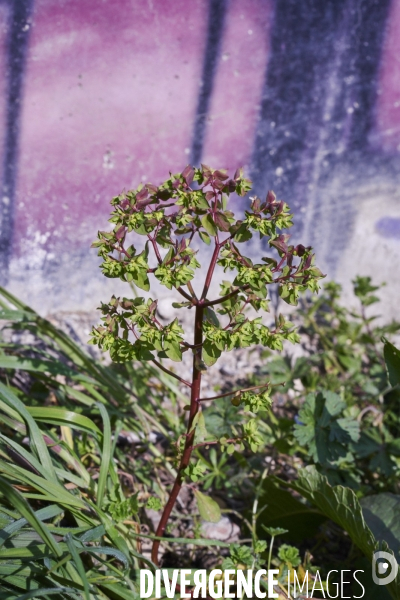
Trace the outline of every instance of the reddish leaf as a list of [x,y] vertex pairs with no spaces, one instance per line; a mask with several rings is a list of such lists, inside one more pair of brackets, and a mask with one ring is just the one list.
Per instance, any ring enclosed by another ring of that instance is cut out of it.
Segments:
[[182,176],[185,180],[188,186],[189,185],[192,183],[194,176],[194,172],[195,174],[194,168],[190,165],[188,165],[184,170],[182,173]]
[[137,193],[136,198],[137,201],[139,202],[147,198],[148,194],[148,190],[144,187],[141,191]]
[[119,242],[124,237],[126,230],[127,229],[123,226],[121,226],[115,233],[116,238]]
[[266,198],[267,203],[270,204],[274,203],[276,200],[276,196],[274,192],[272,191],[268,191]]
[[222,213],[220,212],[216,212],[215,218],[215,222],[217,226],[221,231],[228,232],[230,228],[230,223],[226,216]]
[[214,172],[214,177],[219,180],[222,181],[224,181],[228,179],[229,177],[226,172],[225,172],[221,170],[218,170]]
[[235,173],[233,178],[236,182],[241,178],[243,177],[243,168],[238,168]]
[[261,202],[259,198],[258,197],[254,197],[253,201],[252,199],[251,207],[252,209],[255,213],[259,213],[260,212]]

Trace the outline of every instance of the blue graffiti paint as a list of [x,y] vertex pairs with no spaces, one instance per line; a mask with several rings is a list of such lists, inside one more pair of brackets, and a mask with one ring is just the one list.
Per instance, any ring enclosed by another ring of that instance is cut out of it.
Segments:
[[209,7],[207,37],[203,62],[202,76],[193,131],[192,145],[190,157],[191,164],[196,165],[200,164],[204,143],[206,120],[212,95],[217,62],[220,54],[220,50],[223,37],[224,26],[227,7],[227,0],[209,0]]
[[390,0],[308,0],[302,3],[295,0],[276,0],[271,43],[271,56],[268,64],[253,157],[252,176],[258,194],[270,187],[289,202],[298,215],[307,214],[302,224],[297,218],[295,236],[300,229],[305,229],[307,242],[317,246],[322,232],[329,245],[326,250],[326,260],[333,270],[339,254],[343,251],[351,234],[353,205],[345,189],[364,179],[372,163],[382,159],[369,145],[369,140],[377,97],[379,64]]
[[400,218],[389,217],[387,216],[378,220],[375,224],[375,229],[378,234],[383,237],[387,239],[388,238],[400,240]]
[[23,98],[22,94],[30,27],[30,18],[33,6],[33,0],[10,0],[8,4],[9,12],[7,50],[7,97],[4,150],[2,181],[2,192],[0,200],[0,283],[6,284],[13,236],[14,212],[14,201],[18,161],[18,147],[21,109]]

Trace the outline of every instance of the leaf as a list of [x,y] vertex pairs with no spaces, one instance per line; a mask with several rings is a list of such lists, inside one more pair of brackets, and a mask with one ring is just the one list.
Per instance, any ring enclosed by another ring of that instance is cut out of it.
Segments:
[[387,492],[361,498],[360,502],[364,518],[367,524],[378,541],[385,541],[395,553],[397,556],[400,551],[400,496]]
[[182,361],[182,353],[179,341],[173,340],[171,341],[165,342],[164,347],[165,352],[168,357],[172,360],[176,362],[178,362]]
[[211,241],[210,236],[206,232],[199,230],[199,235],[201,239],[205,244],[210,245]]
[[86,576],[85,568],[70,534],[68,534],[65,538],[66,543],[71,554],[73,560],[82,582],[84,589],[84,596],[85,600],[90,600],[90,588],[89,583]]
[[16,490],[4,479],[0,477],[0,488],[2,494],[6,494],[8,499],[38,534],[40,537],[51,550],[58,557],[62,556],[62,552],[59,546],[45,525],[39,519],[23,496]]
[[213,325],[219,328],[220,327],[220,323],[218,318],[215,312],[210,307],[206,307],[204,310],[204,319],[208,321]]
[[194,490],[194,494],[198,505],[199,512],[201,516],[204,520],[208,522],[217,523],[221,518],[221,511],[219,505],[213,499],[208,496],[197,490]]
[[86,431],[90,433],[101,433],[99,429],[92,420],[85,416],[75,412],[59,407],[27,407],[27,409],[34,419],[39,422],[44,422],[61,426],[66,424],[70,427]]
[[[366,523],[361,506],[355,494],[351,489],[339,485],[334,487],[330,486],[326,477],[318,473],[314,466],[308,466],[299,472],[299,480],[288,485],[317,506],[326,516],[347,531],[354,544],[364,553],[367,559],[371,561],[377,543],[372,532]],[[386,586],[392,597],[396,599],[400,598],[400,572],[394,581]],[[383,543],[380,548],[393,554],[393,550]]]
[[196,416],[193,422],[193,428],[195,428],[195,439],[194,443],[196,444],[202,442],[204,442],[208,435],[205,423],[205,420],[203,411],[199,411]]
[[372,534],[365,522],[361,507],[355,494],[351,489],[341,486],[330,486],[326,477],[318,473],[314,466],[308,466],[300,471],[298,480],[290,486],[318,507],[326,516],[346,530],[355,544],[368,556],[372,555],[374,547],[374,539]]
[[282,528],[278,527],[274,528],[272,527],[268,527],[262,526],[263,528],[270,536],[275,537],[279,535],[283,535],[289,532],[287,531],[289,530]]
[[104,494],[112,456],[111,428],[109,416],[106,408],[101,404],[97,402],[97,406],[101,414],[103,421],[103,438],[102,457],[98,482],[97,495],[97,506],[101,507],[103,503]]
[[202,354],[205,365],[208,367],[212,366],[218,359],[221,355],[221,350],[219,350],[217,346],[208,340],[206,340],[203,346],[203,350]]
[[[317,533],[319,526],[326,521],[326,517],[317,509],[308,505],[292,495],[290,491],[279,486],[278,482],[269,477],[263,482],[262,492],[260,500],[260,508],[267,507],[260,515],[257,521],[259,527],[271,529],[282,529],[289,530],[290,534],[288,538],[294,542],[300,542],[307,538],[310,538]],[[258,533],[262,536],[262,530]]]
[[389,383],[394,387],[400,383],[400,351],[392,344],[386,340],[384,346],[384,357],[388,373]]
[[195,172],[193,167],[190,165],[188,165],[184,170],[182,173],[182,176],[185,180],[188,186],[189,185],[193,182]]
[[219,229],[224,232],[228,232],[230,228],[230,223],[226,216],[221,212],[217,211],[215,215],[215,222],[218,228]]
[[45,469],[49,477],[54,481],[57,479],[55,473],[48,449],[44,441],[43,436],[37,425],[36,421],[31,416],[21,401],[5,386],[0,381],[0,398],[2,398],[7,405],[18,412],[26,423],[28,427],[30,435],[30,442],[38,458]]
[[245,223],[242,223],[238,229],[236,231],[233,238],[235,242],[242,243],[247,241],[252,238],[253,234],[252,233],[248,228]]
[[217,228],[213,220],[211,215],[208,213],[201,218],[201,222],[203,226],[206,231],[210,236],[215,237],[217,234]]
[[331,463],[348,454],[350,442],[358,442],[360,435],[360,427],[359,422],[351,418],[338,418],[346,406],[340,396],[332,392],[324,391],[317,394],[308,394],[302,408],[299,412],[299,424],[294,425],[294,435],[301,445],[307,447],[314,461],[324,465]]

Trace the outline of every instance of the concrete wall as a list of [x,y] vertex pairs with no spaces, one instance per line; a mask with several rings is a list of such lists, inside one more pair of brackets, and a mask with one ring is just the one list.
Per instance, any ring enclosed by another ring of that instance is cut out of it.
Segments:
[[[346,282],[355,274],[371,274],[377,282],[394,277],[400,253],[400,0],[0,0],[0,128],[2,176],[0,202],[0,275],[2,283],[44,313],[56,310],[92,309],[108,293],[107,282],[101,279],[94,250],[88,250],[97,230],[105,227],[110,197],[145,180],[158,183],[190,162],[232,169],[244,164],[260,195],[271,187],[295,209],[297,225],[294,236],[315,246],[319,261],[330,277]],[[385,310],[395,315],[400,285],[397,279],[388,288]]]

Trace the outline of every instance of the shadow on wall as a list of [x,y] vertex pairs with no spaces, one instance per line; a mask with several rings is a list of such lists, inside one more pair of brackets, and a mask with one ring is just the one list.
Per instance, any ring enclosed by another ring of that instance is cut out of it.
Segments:
[[[293,207],[298,216],[295,234],[314,245],[331,277],[349,247],[356,218],[362,218],[363,194],[382,185],[385,191],[399,184],[399,151],[383,149],[376,116],[380,96],[394,92],[381,84],[382,65],[390,54],[390,40],[400,36],[400,11],[391,0],[193,0],[193,4],[155,0],[144,7],[138,0],[117,0],[113,5],[86,0],[84,9],[77,0],[35,0],[2,0],[0,9],[6,32],[0,66],[4,74],[3,97],[3,176],[0,209],[0,279],[18,289],[28,274],[36,281],[38,297],[50,289],[62,297],[74,281],[76,303],[85,290],[97,259],[89,254],[88,245],[108,213],[108,198],[143,180],[161,181],[167,169],[180,170],[189,161],[236,168],[235,160],[245,163],[260,196],[271,187]],[[399,238],[398,215],[384,214],[394,204],[384,194],[376,218],[375,235]],[[388,35],[388,22],[395,23],[394,34]]]

